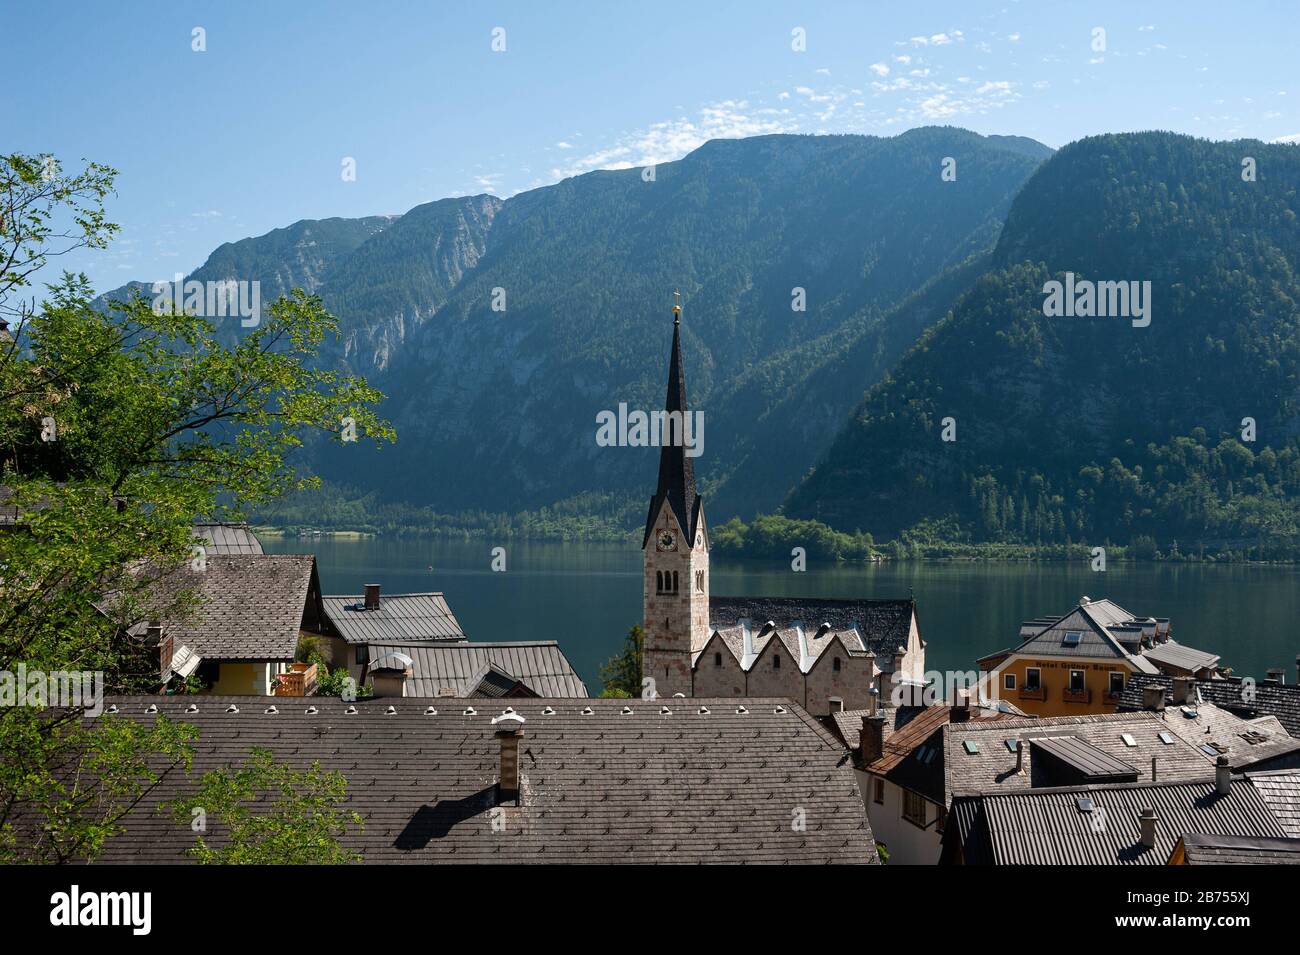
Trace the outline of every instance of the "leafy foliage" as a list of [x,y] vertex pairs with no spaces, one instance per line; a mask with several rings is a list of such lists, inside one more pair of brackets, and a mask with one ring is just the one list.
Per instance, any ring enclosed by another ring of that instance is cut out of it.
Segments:
[[644,648],[644,631],[642,625],[638,624],[631,627],[627,634],[623,648],[620,653],[612,657],[600,667],[599,672],[603,687],[601,694],[601,698],[630,698],[639,697],[642,691],[643,658]]

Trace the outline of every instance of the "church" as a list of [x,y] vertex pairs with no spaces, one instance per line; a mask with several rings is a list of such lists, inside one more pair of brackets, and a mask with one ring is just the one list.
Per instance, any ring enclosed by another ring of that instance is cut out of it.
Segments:
[[[643,540],[644,653],[643,674],[647,690],[660,697],[787,697],[818,717],[840,710],[861,710],[892,699],[895,687],[914,687],[923,684],[925,650],[913,600],[831,599],[711,595],[709,532],[702,499],[697,492],[692,459],[679,433],[661,447],[657,488],[650,502]],[[664,421],[686,421],[688,408],[681,341],[681,307],[675,305]]]

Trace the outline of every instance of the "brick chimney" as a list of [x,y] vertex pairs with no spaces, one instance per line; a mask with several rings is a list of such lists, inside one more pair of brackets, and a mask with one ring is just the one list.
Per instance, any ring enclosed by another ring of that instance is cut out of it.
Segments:
[[879,758],[883,753],[883,742],[885,718],[881,716],[871,716],[864,719],[860,733],[861,761],[864,766]]
[[524,718],[513,712],[508,712],[492,719],[492,725],[496,727],[495,735],[500,744],[499,773],[497,788],[499,800],[518,800],[520,788],[519,755],[519,743],[524,737],[523,728]]
[[377,610],[380,608],[380,584],[366,584],[364,587],[364,609],[368,611]]
[[971,717],[969,691],[955,687],[953,703],[949,715],[949,723],[963,723],[969,721]]
[[1141,834],[1141,844],[1150,850],[1156,846],[1156,835],[1158,818],[1153,808],[1142,808],[1139,819]]
[[1145,686],[1143,689],[1143,709],[1155,712],[1161,712],[1165,710],[1166,704],[1165,692],[1163,686]]
[[1280,685],[1285,684],[1285,669],[1280,666],[1275,668],[1269,668],[1266,672],[1266,682],[1274,682]]
[[1221,796],[1226,796],[1230,793],[1231,785],[1231,769],[1228,755],[1219,755],[1216,760],[1215,776],[1216,792]]
[[1175,705],[1189,705],[1195,703],[1195,679],[1188,677],[1175,677],[1172,682],[1172,698]]

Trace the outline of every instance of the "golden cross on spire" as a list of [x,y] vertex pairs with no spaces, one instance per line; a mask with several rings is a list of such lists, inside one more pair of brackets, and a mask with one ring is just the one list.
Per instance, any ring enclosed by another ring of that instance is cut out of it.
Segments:
[[679,290],[674,290],[673,294],[674,298],[674,304],[672,310],[674,316],[679,317],[681,313],[681,296]]

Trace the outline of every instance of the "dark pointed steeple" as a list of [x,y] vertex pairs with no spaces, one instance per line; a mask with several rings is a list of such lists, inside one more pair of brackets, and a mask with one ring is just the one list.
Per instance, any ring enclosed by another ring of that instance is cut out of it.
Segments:
[[[651,501],[643,545],[650,540],[654,521],[662,501],[667,498],[687,539],[686,547],[692,546],[697,528],[700,506],[696,488],[692,459],[687,454],[681,432],[674,432],[676,440],[664,444],[661,448],[657,490]],[[678,412],[683,428],[688,412],[688,408],[680,338],[681,306],[676,302],[673,307],[674,323],[665,407],[666,412]],[[674,292],[675,297],[679,303],[680,293]]]

